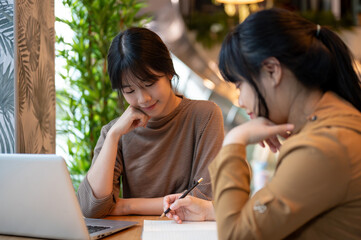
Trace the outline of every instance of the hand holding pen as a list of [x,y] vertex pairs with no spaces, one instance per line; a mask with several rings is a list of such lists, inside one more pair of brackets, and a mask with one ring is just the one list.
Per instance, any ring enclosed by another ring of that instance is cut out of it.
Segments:
[[[215,219],[213,205],[211,201],[206,200],[195,197],[189,196],[187,198],[185,193],[181,194],[174,194],[165,196],[163,200],[163,206],[167,213],[167,217],[174,220],[178,223],[182,223],[182,221],[202,221],[213,220]],[[186,191],[189,193],[196,186],[193,186],[190,190]],[[167,212],[170,207],[168,206],[172,206],[171,210]],[[199,182],[203,180],[198,180]],[[185,196],[181,198],[184,194]],[[195,184],[198,185],[198,183]]]
[[[203,181],[203,178],[200,178],[194,185],[180,196],[179,199],[181,199],[187,196],[199,183]],[[165,211],[164,211],[160,217],[160,218],[164,217],[167,213],[171,211],[170,207]]]

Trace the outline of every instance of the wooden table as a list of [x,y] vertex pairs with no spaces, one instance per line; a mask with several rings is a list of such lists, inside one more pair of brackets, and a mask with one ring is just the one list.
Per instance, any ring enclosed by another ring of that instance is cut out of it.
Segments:
[[[141,238],[143,228],[144,220],[159,220],[159,216],[112,216],[110,217],[105,218],[108,219],[115,220],[132,221],[139,222],[139,224],[135,226],[131,227],[120,232],[109,236],[103,239],[106,240],[114,240],[118,239],[131,240],[140,240]],[[160,220],[169,220],[169,219],[165,217]]]
[[[144,220],[158,220],[160,216],[110,216],[105,219],[115,220],[132,221],[138,222],[138,224],[129,228],[104,238],[102,239],[105,240],[117,240],[115,239],[122,240],[140,240],[141,238],[143,227]],[[0,235],[0,240],[30,240],[35,240],[38,238],[34,238],[20,237],[14,236]],[[165,217],[160,220],[169,220],[169,219]]]

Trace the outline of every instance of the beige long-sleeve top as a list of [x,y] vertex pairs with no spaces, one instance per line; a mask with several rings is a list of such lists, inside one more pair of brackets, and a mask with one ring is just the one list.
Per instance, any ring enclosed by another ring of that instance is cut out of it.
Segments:
[[[214,158],[221,148],[224,136],[223,118],[220,108],[214,103],[209,101],[191,100],[183,97],[181,102],[174,111],[161,119],[155,121],[151,119],[145,128],[137,128],[120,138],[114,170],[113,193],[102,199],[97,199],[94,195],[86,177],[80,185],[78,191],[78,197],[84,216],[89,217],[102,217],[108,214],[113,208],[119,195],[120,185],[120,176],[122,180],[123,198],[149,198],[162,197],[168,194],[183,192],[201,177],[205,178],[193,194],[204,199],[210,199],[212,195],[210,179],[208,171],[208,165]],[[96,160],[109,130],[117,118],[102,128],[101,134],[94,151],[93,165]]]
[[213,185],[214,201],[219,239],[354,239],[361,239],[361,113],[333,93],[327,91],[318,104],[317,108],[300,132],[286,140],[281,148],[277,167],[274,177],[267,185],[250,198],[250,170],[245,158],[245,147],[237,144],[224,146],[209,168]]

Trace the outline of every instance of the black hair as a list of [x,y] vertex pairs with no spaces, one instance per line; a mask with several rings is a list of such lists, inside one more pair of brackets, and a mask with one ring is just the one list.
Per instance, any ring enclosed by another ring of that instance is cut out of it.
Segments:
[[247,19],[228,34],[223,43],[219,57],[219,68],[222,75],[226,81],[236,83],[245,80],[255,89],[258,98],[259,110],[259,115],[268,117],[269,113],[267,105],[258,87],[257,81],[263,61],[269,57],[275,57],[284,66],[291,70],[298,80],[306,87],[319,89],[324,92],[328,91],[332,91],[351,103],[356,108],[361,112],[361,93],[360,80],[353,66],[354,61],[352,55],[347,47],[341,39],[333,32],[329,29],[325,27],[318,28],[317,25],[289,11],[281,9],[273,8],[274,9],[263,10],[250,15]]
[[120,94],[123,87],[123,84],[132,79],[135,79],[151,83],[158,81],[160,77],[165,76],[179,77],[178,76],[175,71],[171,57],[167,47],[158,35],[152,31],[145,28],[133,27],[121,32],[113,39],[108,52],[108,72],[113,89],[117,89]]

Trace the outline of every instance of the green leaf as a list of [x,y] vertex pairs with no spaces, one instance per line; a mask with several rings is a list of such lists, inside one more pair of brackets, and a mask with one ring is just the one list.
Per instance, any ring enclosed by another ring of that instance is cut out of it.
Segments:
[[72,158],[68,167],[72,177],[74,187],[77,188],[80,179],[85,175],[89,168],[93,157],[93,151],[100,134],[101,127],[120,115],[126,109],[120,108],[120,101],[126,106],[123,100],[118,100],[117,93],[112,90],[109,78],[104,68],[109,47],[112,40],[120,31],[133,26],[142,26],[152,19],[147,16],[137,16],[140,9],[146,6],[143,1],[131,0],[89,0],[85,1],[73,0],[63,0],[63,4],[71,9],[71,19],[67,20],[57,17],[56,21],[66,24],[74,31],[72,42],[66,42],[63,37],[57,36],[56,41],[59,46],[57,57],[66,60],[65,73],[59,75],[63,78],[67,86],[56,93],[58,117],[57,124],[57,133],[67,137],[67,150]]

